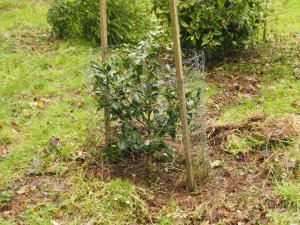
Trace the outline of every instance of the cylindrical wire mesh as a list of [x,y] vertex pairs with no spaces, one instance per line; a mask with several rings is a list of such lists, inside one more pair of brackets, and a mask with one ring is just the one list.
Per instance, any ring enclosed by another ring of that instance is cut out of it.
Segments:
[[208,147],[206,132],[205,102],[205,82],[204,78],[205,60],[205,55],[203,51],[200,51],[188,49],[183,49],[183,62],[185,70],[185,76],[186,90],[192,93],[191,98],[186,100],[195,102],[196,105],[191,110],[190,129],[192,148],[193,162],[195,173],[196,179],[201,180],[207,173],[207,167],[206,154]]
[[[195,101],[196,105],[188,112],[192,115],[189,122],[192,147],[193,161],[196,177],[197,179],[201,179],[206,173],[207,168],[206,157],[207,148],[208,148],[206,132],[205,103],[205,82],[204,80],[205,56],[204,52],[195,50],[187,49],[182,49],[183,56],[183,60],[186,86],[186,90],[193,94],[190,95],[192,96],[188,96],[187,101]],[[87,59],[88,62],[96,62],[101,63],[101,59],[100,48],[92,48],[88,54]],[[94,72],[89,63],[86,68],[85,79],[85,84],[92,88],[94,80],[93,79]],[[121,46],[111,46],[109,50],[112,50],[113,55],[118,53],[117,49],[120,47],[127,47],[123,45]]]

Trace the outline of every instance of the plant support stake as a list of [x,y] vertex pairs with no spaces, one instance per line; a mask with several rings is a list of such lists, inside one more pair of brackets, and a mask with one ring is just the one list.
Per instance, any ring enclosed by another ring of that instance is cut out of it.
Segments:
[[266,41],[267,39],[267,31],[268,15],[268,10],[269,0],[268,0],[264,3],[266,4],[264,15],[264,21],[263,36],[263,41]]
[[[108,59],[108,44],[107,25],[107,21],[106,4],[106,0],[100,0],[100,11],[101,31],[101,41],[102,59],[102,63],[107,61]],[[109,109],[106,108],[104,111],[105,117],[105,145],[108,146],[110,142],[111,138],[110,116],[110,114]]]
[[185,93],[185,88],[184,75],[182,59],[179,28],[178,13],[177,9],[176,0],[169,0],[170,11],[171,13],[172,30],[173,34],[174,50],[174,55],[176,67],[176,73],[178,85],[178,96],[180,108],[180,112],[181,124],[183,139],[183,145],[185,156],[186,162],[187,182],[187,186],[188,190],[192,192],[195,191],[196,186],[195,183],[194,172],[192,163],[191,150],[190,134],[188,122],[187,111],[187,107]]

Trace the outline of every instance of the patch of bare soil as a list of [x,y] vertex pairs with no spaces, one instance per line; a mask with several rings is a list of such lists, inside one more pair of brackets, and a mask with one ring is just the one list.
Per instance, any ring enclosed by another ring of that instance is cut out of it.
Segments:
[[[224,63],[220,64],[216,63],[211,65],[207,68],[207,76],[205,82],[209,84],[209,86],[217,88],[223,92],[215,94],[212,98],[214,102],[213,107],[209,107],[209,116],[219,116],[222,108],[235,105],[239,103],[238,96],[244,96],[244,99],[252,100],[253,99],[260,94],[261,86],[261,81],[260,76],[262,72],[258,69],[264,62],[260,62],[259,65],[253,61],[257,53],[253,52],[251,57],[244,56],[243,60],[244,60],[243,64],[245,68],[248,65],[253,65],[259,67],[257,68],[246,68],[243,70],[239,69],[237,58],[228,58]],[[227,65],[231,65],[230,72],[225,71],[229,69],[222,68]],[[228,73],[229,75],[225,75]]]
[[[211,162],[220,161],[221,163],[210,169],[208,177],[198,185],[197,192],[190,194],[186,191],[185,182],[185,169],[184,160],[178,160],[174,165],[170,163],[154,161],[147,157],[143,157],[139,159],[124,159],[119,161],[118,165],[100,164],[90,165],[87,174],[87,178],[90,179],[97,177],[101,179],[113,179],[117,177],[128,180],[153,192],[155,197],[149,201],[149,205],[151,213],[157,213],[170,204],[170,201],[176,200],[186,212],[187,220],[192,224],[200,224],[200,222],[208,221],[210,225],[219,221],[223,221],[227,224],[254,224],[267,223],[267,210],[274,209],[282,207],[282,200],[274,192],[274,183],[272,178],[273,174],[266,162],[272,160],[272,152],[268,156],[264,151],[266,150],[259,147],[255,148],[244,154],[233,156],[226,152],[226,146],[230,135],[238,130],[243,133],[265,141],[265,146],[274,145],[299,136],[300,134],[300,117],[296,115],[286,117],[278,121],[268,119],[263,115],[257,114],[251,116],[245,124],[228,124],[216,125],[208,127],[210,150],[208,153],[208,160]],[[293,168],[289,168],[291,173],[295,172]],[[155,217],[151,219],[155,222]]]
[[40,210],[41,205],[46,204],[50,202],[60,204],[60,195],[67,190],[68,186],[67,182],[61,182],[49,175],[43,176],[26,176],[23,178],[18,180],[10,186],[7,190],[9,190],[8,193],[11,193],[11,198],[8,204],[0,204],[0,215],[3,219],[18,223],[19,225],[19,219],[22,213],[24,213],[27,209],[31,208],[37,212]]
[[[210,162],[221,161],[209,170],[209,174],[202,182],[198,182],[197,191],[191,194],[186,190],[185,181],[185,166],[183,157],[179,156],[174,164],[162,157],[155,160],[146,156],[138,158],[120,159],[117,164],[111,164],[97,160],[98,156],[91,157],[88,152],[80,152],[83,157],[77,160],[85,168],[87,182],[96,178],[104,181],[116,178],[126,179],[141,187],[153,193],[154,198],[145,198],[149,207],[149,218],[144,220],[156,222],[155,216],[171,204],[171,201],[177,201],[183,210],[185,224],[201,224],[204,220],[211,224],[222,221],[228,224],[253,224],[268,223],[267,210],[280,208],[284,210],[282,200],[274,192],[273,174],[266,162],[272,160],[272,154],[266,157],[261,148],[254,149],[242,155],[232,156],[225,150],[229,135],[238,130],[242,133],[252,135],[270,144],[285,141],[300,135],[300,117],[296,115],[286,117],[278,121],[268,119],[263,115],[257,114],[251,116],[245,124],[228,124],[212,125],[208,127],[209,144],[210,148],[207,157]],[[60,204],[60,196],[62,192],[68,191],[70,183],[61,177],[58,181],[55,176],[46,175],[44,176],[27,176],[19,180],[7,189],[14,193],[8,204],[0,205],[0,215],[5,219],[17,222],[23,212],[30,207],[38,212],[41,204],[49,202]],[[180,149],[180,143],[174,143],[174,147]],[[287,168],[292,174],[295,168]],[[99,152],[104,146],[98,145]]]
[[11,34],[6,34],[3,36],[5,40],[9,41],[9,40],[13,39],[14,41],[10,46],[10,47],[9,51],[13,53],[21,51],[23,52],[27,52],[31,51],[36,52],[46,51],[52,49],[56,46],[55,41],[52,37],[50,31],[46,30],[42,30],[38,32],[31,32],[29,31]]

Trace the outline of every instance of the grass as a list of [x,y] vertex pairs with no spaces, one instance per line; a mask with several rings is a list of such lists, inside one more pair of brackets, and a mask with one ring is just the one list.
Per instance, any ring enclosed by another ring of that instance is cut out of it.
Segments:
[[[39,3],[30,7],[18,8],[0,14],[1,25],[0,31],[5,41],[1,43],[0,59],[0,75],[2,83],[0,95],[0,122],[2,129],[0,133],[0,143],[7,145],[10,153],[0,164],[1,177],[0,186],[4,187],[12,180],[27,172],[32,165],[34,157],[46,147],[50,145],[50,139],[54,136],[60,138],[62,145],[60,146],[62,154],[66,154],[72,150],[76,150],[87,136],[88,128],[87,118],[95,116],[95,111],[87,110],[92,101],[84,86],[86,67],[90,46],[76,42],[54,42],[49,44],[48,31],[49,27],[46,20],[48,4]],[[43,98],[47,100],[47,105],[44,110],[35,106],[36,98]],[[80,108],[75,106],[79,102],[83,102],[86,107]],[[28,45],[33,47],[27,49]]]
[[[47,189],[58,199],[40,202],[25,207],[18,222],[26,224],[53,224],[52,220],[72,224],[85,224],[92,219],[103,224],[116,224],[141,223],[149,214],[147,200],[153,197],[148,191],[138,187],[125,180],[118,179],[107,182],[96,180],[86,182],[85,173],[68,166],[74,162],[73,158],[90,138],[90,132],[97,128],[101,130],[100,123],[103,119],[101,113],[97,112],[89,87],[85,83],[90,80],[84,76],[88,62],[88,57],[91,45],[73,40],[65,41],[52,40],[46,16],[49,5],[46,1],[34,1],[0,0],[0,80],[0,202],[13,201],[14,195],[7,192],[18,178],[23,178],[33,170],[37,174],[55,174],[57,179],[61,179],[67,173],[68,189],[65,194],[57,194]],[[285,115],[300,112],[300,83],[297,77],[299,66],[299,42],[291,38],[287,41],[281,37],[282,45],[273,51],[262,51],[259,63],[253,61],[253,66],[242,60],[235,65],[226,63],[222,71],[229,76],[236,67],[239,74],[247,73],[252,74],[262,70],[261,82],[262,84],[261,93],[253,99],[239,99],[238,104],[221,110],[220,121],[225,122],[242,122],[252,112],[262,112],[270,117],[279,118]],[[272,18],[270,26],[270,46],[274,45],[274,37],[275,31],[289,37],[299,31],[299,15],[300,2],[296,0],[275,2],[280,7]],[[278,185],[276,190],[287,206],[285,212],[269,211],[268,217],[276,224],[285,224],[296,223],[300,221],[297,211],[299,207],[299,184],[295,179],[289,178]],[[158,224],[185,224],[187,217],[193,215],[200,219],[206,208],[201,205],[197,207],[195,212],[186,212],[175,200],[154,215]],[[234,155],[250,150],[255,143],[243,136],[234,136],[230,142],[229,149]],[[211,86],[207,86],[207,103],[213,106],[213,100],[209,98],[216,94],[223,94],[223,89]],[[298,160],[300,150],[295,148],[290,152],[279,148],[277,156],[288,155]],[[51,137],[59,138],[59,145],[57,149],[52,146]],[[0,225],[16,224],[13,222],[5,221],[0,217]],[[2,150],[8,151],[8,157],[1,157]],[[37,105],[39,101],[43,101],[43,108]],[[94,52],[91,57],[96,57],[98,53]],[[52,152],[48,155],[44,155],[47,150]],[[36,167],[36,162],[41,165]]]
[[296,182],[294,183],[283,183],[278,185],[277,187],[277,191],[280,196],[282,196],[285,201],[291,206],[297,208],[295,209],[300,209],[300,182]]
[[294,224],[298,224],[300,220],[299,211],[294,210],[288,210],[290,211],[281,212],[277,211],[273,211],[268,214],[268,218],[269,218],[275,223],[273,224],[279,225]]
[[273,32],[275,32],[279,30],[281,33],[290,34],[300,34],[300,26],[299,22],[300,18],[299,12],[300,2],[297,0],[284,0],[286,1],[273,0],[271,8],[275,10],[274,14],[271,16],[270,20],[269,29]]
[[[80,209],[80,215],[75,219],[82,222],[83,224],[87,217],[102,224],[110,224],[113,220],[115,224],[121,224],[127,221],[133,223],[137,223],[142,221],[147,212],[147,206],[144,200],[140,198],[139,192],[145,193],[147,192],[136,187],[130,182],[118,179],[104,183],[96,180],[92,182],[87,183],[81,175],[73,177],[73,193],[71,197],[71,204],[74,204],[74,209]],[[139,212],[140,219],[136,214],[138,212]]]
[[[236,107],[223,110],[220,120],[224,122],[234,121],[241,122],[250,114],[254,111],[258,112],[262,112],[269,116],[273,116],[279,118],[287,114],[300,112],[300,105],[295,103],[300,102],[300,95],[299,66],[300,58],[299,54],[300,50],[299,38],[295,37],[293,35],[297,34],[299,37],[300,27],[299,20],[300,16],[299,12],[300,2],[296,0],[288,0],[284,1],[274,0],[272,2],[275,11],[270,17],[268,25],[268,41],[267,46],[257,53],[262,55],[258,62],[256,58],[251,62],[257,67],[249,66],[249,62],[242,61],[237,64],[225,64],[223,69],[229,73],[233,69],[242,70],[241,73],[255,74],[256,70],[263,71],[262,83],[262,94],[253,100],[247,99]],[[276,37],[272,36],[276,33]],[[269,51],[266,49],[273,49]]]

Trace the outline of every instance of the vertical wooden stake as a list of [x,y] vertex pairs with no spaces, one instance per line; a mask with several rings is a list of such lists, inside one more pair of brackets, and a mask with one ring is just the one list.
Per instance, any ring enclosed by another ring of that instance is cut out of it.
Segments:
[[[101,42],[102,58],[102,62],[106,62],[108,59],[108,44],[107,25],[107,21],[106,4],[106,0],[100,0],[100,11],[101,35]],[[109,109],[106,108],[104,111],[105,117],[105,145],[108,146],[110,142],[111,138],[110,116],[110,114]]]
[[266,41],[267,39],[267,29],[268,11],[269,0],[267,0],[266,3],[266,5],[264,17],[264,21],[263,36],[263,41]]
[[176,0],[169,0],[169,4],[170,8],[172,25],[173,36],[174,48],[174,55],[176,67],[176,71],[178,86],[178,96],[180,108],[181,127],[183,136],[183,145],[185,154],[186,162],[187,182],[187,186],[189,191],[195,191],[196,186],[195,182],[194,173],[192,162],[191,152],[190,134],[188,122],[187,108],[185,92],[185,88],[184,75],[182,59],[179,28],[178,15]]

